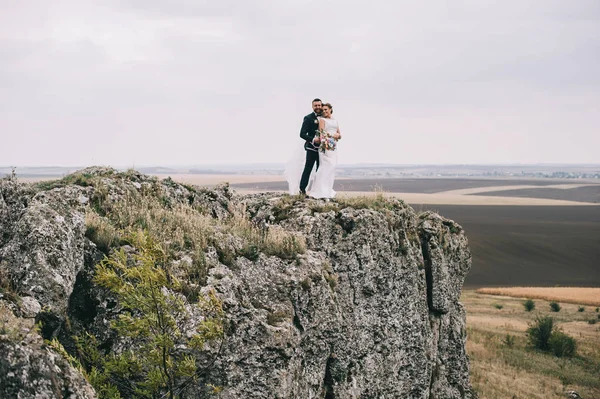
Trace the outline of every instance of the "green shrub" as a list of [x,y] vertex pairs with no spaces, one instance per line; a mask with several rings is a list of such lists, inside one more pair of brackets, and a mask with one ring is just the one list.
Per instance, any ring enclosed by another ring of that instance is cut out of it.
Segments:
[[584,312],[585,311],[585,307],[580,306],[578,309],[578,312]]
[[600,310],[600,308],[598,307],[596,307],[595,312],[597,312],[597,314]]
[[90,364],[89,379],[102,398],[113,397],[117,391],[129,398],[134,391],[137,397],[174,397],[179,395],[188,382],[197,378],[200,369],[190,351],[202,351],[206,342],[222,339],[224,314],[220,301],[212,291],[203,296],[196,305],[205,317],[192,328],[180,321],[192,319],[190,306],[179,293],[182,289],[177,279],[171,275],[166,266],[167,256],[161,243],[146,232],[140,231],[126,235],[125,240],[138,251],[129,257],[123,250],[114,252],[97,266],[94,281],[117,297],[121,306],[124,310],[111,325],[117,335],[133,339],[139,347],[134,351],[130,350],[100,358],[96,357],[96,364]]
[[550,349],[549,342],[553,330],[554,324],[552,317],[545,316],[536,318],[535,322],[527,329],[527,334],[530,345],[538,349],[546,351]]
[[596,324],[597,322],[597,320],[595,319],[588,319],[588,323],[592,325]]
[[259,249],[256,245],[249,243],[248,242],[239,252],[239,254],[244,257],[252,261],[255,261],[259,259],[259,253],[260,255]]
[[558,357],[573,357],[576,353],[576,340],[561,331],[556,331],[554,327],[554,322],[552,317],[546,316],[544,317],[538,317],[534,323],[527,329],[527,334],[530,345],[537,349],[544,351],[550,351]]
[[528,299],[522,303],[526,311],[530,312],[531,311],[535,308],[535,303],[532,299]]
[[497,309],[503,309],[503,305],[499,304],[494,304],[494,307]]
[[555,331],[550,338],[549,343],[551,349],[554,354],[558,357],[573,357],[576,353],[576,343],[575,339],[569,336],[561,331]]
[[561,306],[556,302],[552,301],[554,302],[550,302],[549,306],[550,306],[551,311],[555,312],[559,312],[561,310]]
[[512,348],[514,345],[515,341],[515,337],[509,334],[507,334],[504,339],[503,342],[507,347]]

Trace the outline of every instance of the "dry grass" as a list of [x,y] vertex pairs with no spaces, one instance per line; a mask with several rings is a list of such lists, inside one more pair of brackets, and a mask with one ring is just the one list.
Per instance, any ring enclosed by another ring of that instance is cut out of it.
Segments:
[[169,177],[177,182],[201,186],[211,186],[222,183],[227,182],[231,184],[244,183],[252,183],[276,181],[283,181],[285,177],[278,175],[256,174],[250,174],[246,175],[242,174],[152,174],[162,180],[163,179]]
[[481,288],[476,291],[483,294],[507,296],[523,298],[540,299],[550,301],[554,301],[594,306],[600,306],[600,288],[563,287],[500,287],[498,288]]
[[252,258],[252,252],[248,253],[253,248],[268,255],[274,255],[284,259],[294,259],[297,254],[306,252],[306,243],[303,236],[285,230],[281,227],[277,225],[270,225],[260,228],[252,223],[247,216],[245,205],[241,204],[239,206],[230,209],[232,217],[224,226],[225,230],[234,235],[243,239],[245,246],[245,256]]
[[212,217],[202,214],[189,205],[178,204],[173,206],[166,206],[162,200],[152,195],[128,196],[124,201],[115,201],[112,207],[112,211],[107,215],[119,229],[126,229],[132,227],[146,230],[163,244],[168,252],[186,249],[194,250],[206,248],[212,225],[214,224]]
[[369,195],[341,196],[336,201],[341,204],[339,205],[352,207],[358,209],[363,209],[365,208],[377,210],[392,210],[401,209],[404,203],[403,201],[385,193],[378,188],[374,192]]
[[86,212],[85,224],[86,226],[86,237],[93,241],[101,251],[108,253],[110,248],[119,243],[119,234],[116,228],[113,226],[108,218],[99,215],[90,208]]
[[[505,296],[486,295],[475,291],[464,290],[461,299],[467,310],[467,349],[471,365],[471,380],[481,399],[521,398],[557,399],[565,397],[565,391],[571,389],[576,391],[584,398],[600,398],[600,345],[600,324],[588,324],[588,320],[598,318],[594,308],[588,308],[583,312],[578,312],[579,304],[565,304],[560,313],[550,313],[549,302],[542,300],[536,300],[536,309],[526,313],[522,299]],[[578,355],[573,358],[557,358],[551,354],[535,351],[527,347],[526,328],[539,315],[553,317],[559,328],[576,339],[578,346]],[[514,337],[514,346],[508,346],[505,341],[507,333]],[[502,309],[498,309],[495,305],[502,305]]]
[[229,209],[229,217],[218,219],[208,215],[196,205],[191,205],[186,202],[180,204],[167,196],[160,182],[156,180],[149,186],[144,186],[138,191],[120,181],[115,181],[122,196],[113,196],[100,180],[94,182],[97,198],[89,208],[86,217],[86,234],[107,254],[111,247],[118,246],[123,235],[132,230],[144,230],[160,243],[170,260],[177,261],[184,252],[192,256],[192,264],[188,266],[201,281],[206,274],[205,252],[209,246],[215,247],[222,262],[231,266],[237,256],[244,256],[255,261],[260,253],[277,256],[283,259],[295,259],[298,254],[305,252],[306,246],[304,238],[294,233],[286,231],[279,226],[256,226],[249,218],[243,205]]

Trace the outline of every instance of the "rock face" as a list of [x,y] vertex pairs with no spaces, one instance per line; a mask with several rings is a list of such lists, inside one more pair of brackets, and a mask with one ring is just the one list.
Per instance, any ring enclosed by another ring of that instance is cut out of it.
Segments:
[[65,313],[68,299],[72,291],[76,276],[82,268],[84,252],[84,210],[83,205],[87,200],[83,190],[75,185],[36,194],[30,199],[27,206],[20,213],[20,217],[10,227],[9,241],[0,250],[0,257],[8,269],[18,292],[35,298],[39,304],[59,313]]
[[[458,301],[460,290],[471,261],[466,239],[459,226],[434,214],[426,214],[419,218],[410,207],[397,202],[393,212],[348,208],[312,214],[309,204],[301,203],[295,206],[289,219],[283,222],[286,227],[303,233],[310,249],[301,261],[291,265],[274,258],[261,257],[256,263],[241,258],[234,269],[222,266],[212,269],[208,283],[222,295],[232,328],[214,371],[215,383],[224,386],[223,398],[249,397],[282,398],[473,398],[469,382],[468,361],[465,351],[465,313]],[[266,198],[262,202],[249,200],[249,208],[267,220],[272,210]]]
[[0,397],[25,399],[42,398],[89,399],[97,398],[93,389],[81,374],[75,369],[59,354],[46,347],[40,335],[33,330],[33,323],[29,320],[17,319],[5,308],[0,303],[0,322],[4,326],[0,333]]
[[[212,398],[433,398],[446,399],[475,397],[469,382],[469,367],[465,349],[465,312],[458,299],[472,259],[462,227],[433,213],[417,215],[412,208],[397,200],[387,200],[385,204],[344,201],[282,200],[278,193],[239,197],[227,188],[194,190],[170,181],[162,183],[161,195],[165,202],[198,204],[215,219],[228,219],[231,209],[241,205],[253,224],[267,230],[275,225],[304,237],[308,251],[292,260],[260,254],[250,259],[240,256],[225,264],[211,245],[205,253],[210,267],[203,290],[214,290],[223,303],[227,321],[224,340],[214,363],[200,378],[197,389],[190,390],[191,397],[205,398],[206,384],[222,387]],[[69,185],[37,193],[4,180],[0,185],[0,220],[3,234],[0,249],[0,265],[7,270],[21,297],[28,297],[14,311],[24,317],[40,316],[41,306],[58,318],[68,316],[71,324],[91,331],[108,347],[111,341],[107,325],[117,309],[91,281],[94,265],[103,255],[85,236],[85,204],[94,198],[94,188]],[[33,360],[6,343],[1,349],[14,355],[4,356],[0,371]],[[110,170],[90,169],[83,172],[104,177],[109,196],[117,198],[124,193],[111,184]],[[130,173],[126,189],[139,190],[148,182],[148,177]],[[57,336],[59,326],[44,335]],[[60,375],[63,386],[71,378]]]

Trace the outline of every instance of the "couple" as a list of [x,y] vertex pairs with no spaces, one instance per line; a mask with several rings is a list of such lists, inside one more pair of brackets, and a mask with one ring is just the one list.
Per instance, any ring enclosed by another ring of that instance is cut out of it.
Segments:
[[[305,116],[301,127],[300,136],[304,141],[304,151],[295,153],[296,155],[286,165],[285,175],[289,186],[289,193],[293,195],[298,194],[306,195],[308,190],[308,195],[313,198],[329,199],[334,197],[336,193],[333,189],[337,159],[336,144],[341,138],[340,131],[337,120],[332,118],[333,109],[330,103],[323,104],[321,100],[317,98],[312,101],[313,112]],[[316,173],[312,171],[316,165]]]

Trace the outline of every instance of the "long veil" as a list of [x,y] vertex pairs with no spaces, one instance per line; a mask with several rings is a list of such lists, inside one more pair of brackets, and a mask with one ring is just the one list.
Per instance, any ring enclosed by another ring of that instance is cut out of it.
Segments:
[[[299,188],[301,177],[303,172],[306,159],[306,151],[300,143],[294,145],[294,148],[290,150],[291,155],[289,160],[286,162],[284,174],[285,178],[288,183],[288,191],[290,195],[296,195],[300,192]],[[307,189],[310,190],[315,173],[313,168]]]

